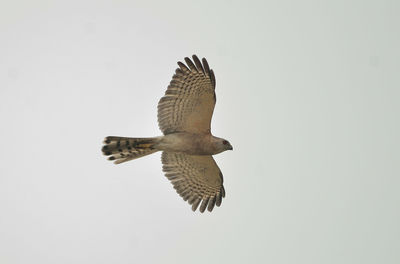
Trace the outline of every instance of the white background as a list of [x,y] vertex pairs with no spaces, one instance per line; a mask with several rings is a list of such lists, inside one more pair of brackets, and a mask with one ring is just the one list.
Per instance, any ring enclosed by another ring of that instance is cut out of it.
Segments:
[[[28,263],[341,263],[400,263],[400,165],[399,120],[400,56],[400,1],[202,1],[1,1],[0,9],[0,263]],[[221,206],[210,213],[193,213],[176,193],[161,171],[160,153],[120,165],[114,165],[101,155],[101,141],[108,135],[133,136],[155,136],[161,134],[157,126],[156,106],[177,66],[175,62],[193,54],[207,58],[217,78],[217,103],[212,125],[213,135],[228,138],[235,150],[215,156],[224,176],[227,195]]]

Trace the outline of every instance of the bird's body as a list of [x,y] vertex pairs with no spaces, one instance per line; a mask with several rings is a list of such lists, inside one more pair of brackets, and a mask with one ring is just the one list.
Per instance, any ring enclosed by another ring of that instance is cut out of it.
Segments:
[[106,155],[117,164],[142,157],[159,151],[163,151],[162,157],[163,169],[167,177],[173,184],[178,193],[191,204],[194,212],[199,205],[202,213],[206,208],[211,212],[215,204],[219,206],[225,194],[222,175],[212,156],[227,150],[233,149],[227,140],[212,136],[211,131],[211,119],[216,101],[215,92],[215,76],[204,57],[201,63],[197,56],[193,55],[194,64],[189,58],[184,58],[188,66],[178,61],[179,66],[164,96],[160,100],[158,107],[158,116],[159,126],[164,135],[159,137],[145,138],[106,137],[102,151]]
[[210,134],[199,134],[183,132],[179,132],[166,135],[160,138],[159,139],[159,143],[155,145],[155,148],[163,151],[167,151],[181,153],[191,155],[214,155],[220,153],[225,150],[220,143],[223,139],[215,137]]

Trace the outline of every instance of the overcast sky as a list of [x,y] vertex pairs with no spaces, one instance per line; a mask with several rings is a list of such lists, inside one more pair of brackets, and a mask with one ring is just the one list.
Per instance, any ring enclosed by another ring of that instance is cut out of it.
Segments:
[[[130,1],[1,1],[0,9],[0,262],[5,264],[48,263],[237,263],[311,264],[400,263],[400,139],[400,29],[400,1]],[[119,165],[107,161],[100,151],[103,138],[109,135],[140,137],[161,135],[157,122],[157,102],[164,92],[177,66],[176,62],[193,54],[206,58],[217,77],[217,103],[212,123],[212,134],[228,139],[235,150],[214,156],[224,175],[226,194],[221,206],[210,213],[192,212],[190,206],[180,198],[162,173],[159,153]]]

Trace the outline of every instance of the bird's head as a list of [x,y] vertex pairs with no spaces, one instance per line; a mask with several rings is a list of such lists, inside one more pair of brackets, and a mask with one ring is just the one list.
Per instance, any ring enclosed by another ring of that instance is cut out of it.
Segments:
[[226,139],[221,139],[220,142],[221,149],[224,151],[227,150],[233,150],[233,148],[229,141],[225,140]]

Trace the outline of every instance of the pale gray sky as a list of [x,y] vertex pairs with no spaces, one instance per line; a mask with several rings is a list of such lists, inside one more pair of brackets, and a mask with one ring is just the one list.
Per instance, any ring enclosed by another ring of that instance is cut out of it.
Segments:
[[[344,263],[400,263],[400,257],[400,142],[399,107],[400,89],[400,1],[206,1],[4,1],[0,3],[0,221],[0,262],[6,264],[39,263],[272,263],[277,264]],[[207,58],[216,75],[218,99],[212,125],[213,134],[229,139],[235,150],[215,156],[224,175],[227,197],[212,213],[193,213],[176,193],[161,171],[160,153],[117,166],[106,160],[100,150],[103,137],[110,135],[132,136],[153,136],[161,134],[157,126],[156,106],[177,66],[175,62],[193,54]]]

